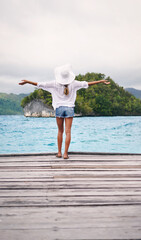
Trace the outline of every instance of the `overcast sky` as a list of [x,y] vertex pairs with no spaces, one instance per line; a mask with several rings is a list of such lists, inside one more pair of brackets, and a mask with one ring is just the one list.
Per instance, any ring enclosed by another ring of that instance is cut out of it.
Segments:
[[49,81],[54,79],[54,68],[63,64],[71,63],[73,70],[75,74],[84,74],[88,72],[99,72],[111,77],[115,82],[124,87],[133,87],[137,89],[141,89],[141,0],[0,0],[0,92],[14,93],[31,92],[35,88],[28,85],[19,87],[18,82],[22,79],[28,79],[32,81]]

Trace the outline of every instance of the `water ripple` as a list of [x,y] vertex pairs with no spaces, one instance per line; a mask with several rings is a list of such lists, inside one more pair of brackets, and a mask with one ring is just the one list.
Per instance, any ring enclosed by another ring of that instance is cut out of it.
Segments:
[[[74,118],[72,128],[72,140],[69,151],[109,152],[118,152],[137,153],[141,153],[141,116],[135,117],[90,117]],[[23,116],[0,116],[0,153],[9,153],[40,152],[57,152],[57,129],[56,122],[55,118],[26,118]],[[64,142],[63,143],[63,151],[64,149]],[[64,134],[64,139],[65,141],[65,132]]]

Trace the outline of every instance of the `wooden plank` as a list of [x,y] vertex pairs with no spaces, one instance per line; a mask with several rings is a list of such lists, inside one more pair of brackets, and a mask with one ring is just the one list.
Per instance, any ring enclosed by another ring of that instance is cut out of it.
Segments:
[[85,197],[109,196],[138,196],[136,197],[141,196],[141,189],[137,191],[135,190],[137,189],[125,189],[127,190],[121,189],[104,189],[106,188],[95,189],[95,191],[92,189],[79,189],[75,188],[71,189],[40,189],[34,188],[36,189],[20,188],[22,189],[16,189],[16,191],[12,189],[8,190],[0,190],[0,199],[5,198],[14,197],[18,198],[23,197],[32,197],[34,198],[42,196],[44,197],[48,196],[49,197],[67,197],[82,197],[87,198]]
[[[82,155],[76,154],[78,155],[73,154],[69,154],[70,159],[68,160],[85,160],[83,161],[88,160],[86,161],[93,160],[105,160],[103,161],[110,160],[108,161],[115,160],[120,160],[118,161],[124,160],[128,160],[126,161],[133,160],[141,160],[141,154],[137,155],[118,155],[97,155],[99,154],[91,155]],[[28,161],[36,161],[34,160],[43,161],[56,161],[56,162],[60,161],[64,161],[63,158],[61,159],[56,158],[54,153],[54,155],[40,156],[23,156],[3,157],[0,156],[0,161],[6,160],[5,161],[13,160],[17,161],[21,160]]]
[[0,171],[5,170],[11,169],[15,170],[18,169],[31,168],[35,168],[46,169],[44,168],[51,169],[86,169],[121,169],[141,169],[141,164],[137,163],[122,164],[116,163],[112,164],[106,163],[108,164],[103,163],[103,164],[98,163],[92,164],[75,164],[54,164],[38,163],[34,163],[34,165],[30,163],[26,163],[26,167],[24,162],[19,164],[15,163],[11,164],[12,163],[2,163],[4,164],[0,164]]
[[103,178],[117,178],[129,178],[130,176],[130,179],[135,178],[139,179],[141,176],[141,172],[139,171],[130,171],[132,172],[126,171],[119,172],[115,171],[109,171],[101,172],[103,171],[87,172],[80,171],[78,172],[56,172],[51,172],[53,173],[46,171],[37,171],[33,170],[35,171],[19,171],[15,173],[16,172],[6,172],[6,175],[4,171],[0,173],[1,177],[1,179],[14,179],[14,178],[16,174],[16,178],[23,178],[21,179],[31,178],[38,179],[39,175],[41,180],[41,178],[52,179],[85,179],[94,178],[92,179],[98,178],[102,179]]
[[1,219],[0,230],[2,239],[4,240],[13,239],[23,239],[21,240],[29,239],[29,240],[33,239],[37,240],[46,239],[51,239],[49,240],[57,239],[64,240],[62,239],[75,240],[85,239],[89,240],[96,239],[123,239],[140,239],[140,232],[141,210],[141,206],[110,206],[102,207],[85,207],[75,208],[71,207],[67,208],[66,207],[58,208],[48,208],[46,212],[44,208],[21,208],[19,213],[19,208],[3,208],[1,214]]
[[[52,220],[55,224],[56,219],[61,220],[58,222],[58,226],[66,227],[70,227],[74,226],[78,223],[90,225],[91,224],[88,219],[94,220],[93,223],[95,227],[98,227],[104,223],[110,226],[116,224],[117,218],[118,220],[119,227],[123,228],[129,222],[130,226],[135,226],[135,225],[140,227],[141,211],[141,206],[105,206],[101,207],[85,207],[75,208],[75,212],[73,207],[66,208],[66,207],[59,208],[53,207],[55,208],[48,208],[46,212],[44,208],[35,208],[37,207],[29,208],[24,207],[20,209],[20,216],[19,213],[19,208],[15,207],[16,208],[5,208],[1,209],[1,221],[0,228],[9,229],[16,229],[16,225],[23,229],[30,229],[29,221],[33,229],[34,225],[36,228],[40,218],[41,223],[43,223],[43,227],[41,224],[40,228],[44,229],[44,226],[52,227]],[[4,221],[5,217],[8,224],[4,225]],[[120,221],[121,216],[124,221]],[[70,222],[69,219],[71,220],[73,217],[73,221]],[[11,222],[11,218],[14,220]],[[25,217],[26,219],[28,221],[25,221]],[[137,222],[136,219],[134,219],[137,218]],[[46,225],[45,222],[43,222],[46,221]]]
[[24,188],[33,189],[77,189],[121,189],[133,189],[135,188],[138,192],[141,188],[141,181],[104,181],[100,181],[100,182],[97,180],[92,181],[88,181],[84,183],[83,181],[76,181],[76,180],[72,182],[71,180],[66,182],[67,181],[62,182],[64,181],[58,182],[60,181],[54,181],[52,182],[48,181],[26,180],[24,179],[20,181],[4,181],[0,182],[0,190],[4,189],[8,189],[7,188],[11,190],[18,189],[26,189]]
[[[80,184],[84,183],[84,182],[83,178],[66,179],[58,179],[42,177],[41,175],[37,177],[20,177],[18,178],[15,173],[15,178],[11,179],[11,178],[4,177],[6,178],[0,178],[0,181],[3,185],[4,181],[6,183],[11,182],[34,182],[32,183],[36,182],[48,183],[64,184],[64,185],[68,183]],[[139,183],[139,185],[141,181],[141,177],[135,178],[126,177],[116,178],[117,177],[113,178],[108,177],[106,178],[94,178],[96,179],[90,178],[85,179],[85,184],[90,183],[97,183],[97,182],[102,184],[105,183],[112,183],[110,182],[117,183],[128,183],[126,182],[133,183]]]
[[[9,230],[7,233],[7,230],[1,230],[1,235],[3,240],[9,240],[7,239],[16,240],[14,239],[19,240],[17,239],[24,240],[26,239],[31,240],[40,240],[44,239],[55,240],[94,240],[94,239],[101,240],[129,240],[127,239],[136,240],[140,240],[140,236],[139,227],[135,227],[134,230],[131,228],[127,228],[121,229],[120,227],[112,228],[101,228],[102,230],[99,228],[88,227],[86,228],[83,227],[81,228],[77,226],[74,228],[61,228],[54,226],[56,227],[42,229],[38,228],[29,230],[30,229],[23,229],[25,230],[20,229],[17,231]],[[117,236],[118,238],[115,237]]]
[[76,207],[83,206],[98,206],[103,205],[101,206],[108,205],[141,205],[141,196],[135,195],[134,196],[130,195],[128,197],[128,194],[124,196],[121,195],[117,196],[105,196],[107,195],[99,196],[87,196],[83,195],[79,196],[65,196],[67,195],[62,196],[58,195],[54,196],[49,196],[46,192],[46,196],[33,197],[27,196],[29,197],[14,197],[10,196],[10,198],[4,197],[0,198],[0,207],[32,207],[36,206],[41,207],[52,207],[56,206],[60,207],[65,206],[67,207],[72,206],[78,206]]

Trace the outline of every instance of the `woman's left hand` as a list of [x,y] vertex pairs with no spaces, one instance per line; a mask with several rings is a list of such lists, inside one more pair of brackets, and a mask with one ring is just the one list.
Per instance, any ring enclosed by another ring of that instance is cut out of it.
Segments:
[[111,83],[107,80],[101,80],[101,82],[107,85]]

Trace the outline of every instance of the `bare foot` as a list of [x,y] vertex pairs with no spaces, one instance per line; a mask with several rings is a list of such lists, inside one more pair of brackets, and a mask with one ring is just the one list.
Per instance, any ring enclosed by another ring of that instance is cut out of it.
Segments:
[[65,154],[64,152],[63,158],[65,159],[69,159],[68,154]]
[[62,156],[61,152],[60,154],[59,152],[56,156],[57,158],[61,158]]

